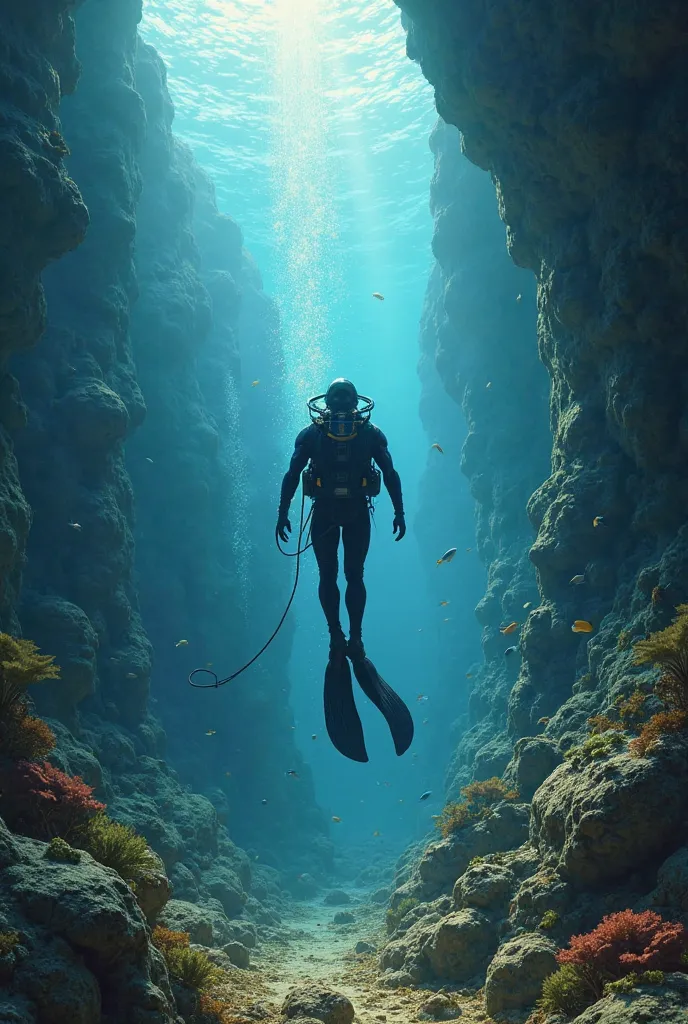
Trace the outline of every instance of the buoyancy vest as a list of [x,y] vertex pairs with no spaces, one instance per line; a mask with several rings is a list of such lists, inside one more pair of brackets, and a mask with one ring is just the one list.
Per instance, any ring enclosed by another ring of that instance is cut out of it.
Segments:
[[302,476],[304,491],[307,497],[337,499],[364,497],[372,498],[379,495],[381,487],[381,473],[372,463],[376,439],[375,427],[365,422],[350,421],[345,436],[334,434],[331,425],[327,420],[314,426],[314,451],[309,463]]

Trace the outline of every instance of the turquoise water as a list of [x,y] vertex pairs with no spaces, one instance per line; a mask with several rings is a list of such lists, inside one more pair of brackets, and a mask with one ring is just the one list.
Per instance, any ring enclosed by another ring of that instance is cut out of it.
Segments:
[[[429,443],[418,418],[418,324],[432,260],[428,191],[433,166],[427,140],[436,117],[432,92],[416,66],[407,60],[398,10],[390,0],[236,0],[147,0],[141,34],[158,48],[169,66],[169,85],[176,109],[175,129],[215,181],[220,208],[239,222],[269,291],[280,306],[286,355],[287,406],[279,418],[285,465],[297,430],[307,423],[304,401],[311,394],[324,391],[331,376],[347,376],[376,401],[375,421],[386,432],[404,487],[409,533],[401,545],[392,542],[392,508],[385,492],[379,502],[372,546],[366,568],[369,598],[364,632],[372,659],[411,705],[419,734],[411,755],[396,760],[386,728],[373,708],[362,709],[372,764],[362,766],[346,761],[328,745],[322,718],[322,677],[327,653],[326,630],[316,595],[317,577],[312,559],[307,565],[294,610],[298,625],[291,663],[292,695],[298,739],[315,773],[318,798],[327,811],[344,819],[337,835],[347,841],[383,831],[380,843],[426,829],[441,803],[442,769],[423,735],[423,721],[432,719],[434,676],[439,642],[437,610],[426,589],[426,572],[413,529],[420,480],[429,456]],[[244,360],[243,401],[250,401],[250,354]],[[439,552],[461,540],[438,537]],[[431,787],[437,794],[420,804],[419,795]],[[270,493],[263,500],[276,507],[278,495]]]

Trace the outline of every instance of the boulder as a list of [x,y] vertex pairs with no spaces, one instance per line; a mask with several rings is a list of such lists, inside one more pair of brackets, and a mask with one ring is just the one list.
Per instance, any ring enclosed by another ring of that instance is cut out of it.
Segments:
[[563,758],[557,744],[546,736],[536,737],[526,737],[519,740],[514,747],[513,756],[506,769],[503,776],[505,782],[516,789],[523,800],[531,800],[535,792],[561,762]]
[[688,817],[688,740],[671,735],[658,743],[648,757],[633,757],[623,754],[579,767],[569,763],[559,766],[534,795],[532,806],[531,839],[544,861],[558,865],[561,874],[579,888],[594,887],[625,878],[630,871],[638,870],[662,854],[670,852],[676,841],[676,823]]
[[340,911],[333,916],[333,924],[342,925],[350,924],[355,922],[355,916],[351,912],[345,911]]
[[352,1024],[355,1012],[352,1002],[345,996],[317,983],[310,983],[293,987],[287,994],[281,1009],[284,1016],[289,1019],[298,1018],[311,1018],[326,1024]]
[[249,950],[241,943],[237,941],[232,941],[223,945],[222,949],[233,965],[244,970],[248,970],[250,966],[250,959]]
[[247,900],[247,895],[244,890],[238,875],[228,866],[221,864],[216,864],[203,874],[202,884],[206,893],[220,902],[228,918],[237,917],[242,913]]
[[209,947],[213,946],[213,925],[211,915],[200,907],[180,900],[170,900],[165,907],[158,922],[171,930],[189,933],[191,942]]
[[459,910],[468,907],[493,910],[503,907],[509,900],[516,883],[513,873],[507,868],[501,865],[487,862],[483,862],[472,866],[457,880],[453,892],[454,903]]
[[520,935],[501,946],[488,967],[485,989],[485,1009],[490,1016],[533,1006],[541,993],[543,980],[557,970],[556,954],[557,946],[539,933],[532,932]]
[[469,908],[454,913],[443,918],[434,926],[425,952],[435,977],[455,981],[468,980],[481,970],[498,945],[498,939],[495,926],[485,915],[474,909]]
[[573,1024],[685,1024],[688,1001],[688,975],[675,973],[666,976],[664,984],[657,986],[640,985],[627,994],[607,996],[575,1018]]
[[367,954],[376,952],[376,947],[370,943],[362,940],[356,943],[354,952],[357,954]]
[[149,925],[153,925],[170,898],[172,889],[170,882],[166,875],[162,861],[157,855],[153,855],[158,865],[140,874],[136,881],[136,897]]
[[443,993],[435,993],[428,998],[419,1008],[419,1018],[426,1020],[446,1021],[455,1019],[462,1015],[462,1010],[457,1006],[452,1003],[448,996]]
[[658,908],[670,908],[674,915],[684,914],[688,912],[688,847],[682,846],[660,866],[657,876],[657,885],[651,896],[651,904]]
[[378,905],[384,905],[389,901],[391,894],[391,889],[384,887],[376,890],[371,894],[370,899],[371,902]]
[[330,906],[336,906],[351,904],[351,898],[348,893],[340,889],[330,891],[324,896],[323,901],[324,904]]

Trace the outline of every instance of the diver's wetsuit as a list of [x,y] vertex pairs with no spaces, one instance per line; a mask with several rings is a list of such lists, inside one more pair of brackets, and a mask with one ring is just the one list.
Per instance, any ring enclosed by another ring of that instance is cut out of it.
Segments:
[[344,571],[347,584],[345,600],[350,622],[350,635],[360,641],[366,594],[363,578],[371,531],[368,500],[360,487],[360,479],[370,475],[371,459],[379,466],[394,507],[395,516],[404,517],[400,477],[394,467],[385,436],[381,430],[370,423],[360,422],[354,439],[344,442],[329,437],[325,425],[312,424],[299,433],[288,471],[283,479],[279,510],[286,516],[300,480],[300,476],[310,459],[322,491],[315,496],[311,533],[320,576],[319,597],[331,636],[341,635],[340,614],[340,592],[337,584],[338,570],[338,549],[341,534],[344,548]]

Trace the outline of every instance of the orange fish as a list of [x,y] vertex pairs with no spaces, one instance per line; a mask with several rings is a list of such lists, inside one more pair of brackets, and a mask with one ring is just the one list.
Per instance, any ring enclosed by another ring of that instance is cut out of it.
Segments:
[[500,633],[504,635],[508,635],[514,632],[518,627],[519,623],[517,621],[513,621],[505,627],[500,628]]
[[260,384],[260,380],[258,379],[255,380],[251,382],[251,387],[255,387],[259,385]]
[[437,443],[433,443],[431,446],[431,449],[437,450],[440,454],[444,454],[442,447]]
[[342,820],[339,816],[335,816],[333,815],[331,819],[333,822],[337,823],[341,823],[341,819]]
[[593,527],[598,528],[600,525],[604,525],[604,516],[595,516],[592,522]]
[[593,624],[586,620],[575,620],[570,629],[575,633],[592,633],[594,630]]
[[451,602],[448,600],[444,600],[440,602],[440,607],[445,607]]
[[377,830],[373,832],[373,836],[375,837],[379,837],[381,834],[382,833],[378,830]]

